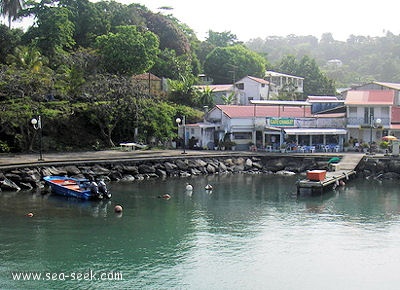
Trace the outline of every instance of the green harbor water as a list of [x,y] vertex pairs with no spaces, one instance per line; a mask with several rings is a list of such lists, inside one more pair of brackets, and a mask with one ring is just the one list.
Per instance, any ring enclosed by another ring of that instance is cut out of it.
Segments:
[[[297,177],[233,174],[227,175],[160,180],[149,180],[132,183],[113,183],[108,186],[114,195],[111,201],[87,202],[27,192],[0,192],[0,289],[384,289],[398,289],[400,284],[400,197],[399,182],[355,179],[350,181],[343,187],[319,197],[295,197]],[[125,208],[121,216],[113,212],[117,203]],[[168,192],[172,197],[169,201],[156,197]],[[192,194],[185,190],[186,181],[194,186]],[[203,189],[208,182],[213,185],[212,193]],[[31,211],[34,217],[26,216]]]

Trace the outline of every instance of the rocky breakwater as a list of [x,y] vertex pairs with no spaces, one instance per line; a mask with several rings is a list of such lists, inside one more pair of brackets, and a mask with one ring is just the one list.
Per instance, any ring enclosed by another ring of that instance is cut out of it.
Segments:
[[315,158],[285,157],[251,156],[244,157],[193,158],[183,158],[158,160],[128,161],[106,162],[94,164],[69,165],[61,166],[38,166],[32,167],[11,169],[0,171],[0,189],[5,191],[16,190],[32,190],[44,187],[42,179],[44,176],[53,175],[70,176],[80,178],[87,178],[91,177],[99,179],[101,178],[110,181],[119,181],[132,182],[145,179],[153,178],[184,177],[200,175],[234,173],[261,174],[284,174],[305,172],[307,170],[327,168],[327,161]]
[[400,180],[400,158],[392,156],[387,156],[383,157],[366,157],[360,163],[356,169],[358,176],[368,179],[392,180],[396,180],[396,179]]

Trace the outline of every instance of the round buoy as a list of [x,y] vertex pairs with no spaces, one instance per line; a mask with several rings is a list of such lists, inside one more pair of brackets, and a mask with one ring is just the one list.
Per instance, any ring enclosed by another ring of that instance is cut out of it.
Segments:
[[28,217],[32,217],[35,215],[31,212],[30,212],[25,215]]
[[165,194],[161,197],[164,199],[169,199],[172,197],[168,194]]
[[208,184],[205,186],[206,191],[207,190],[212,190],[213,189],[212,185]]
[[193,186],[188,183],[187,182],[186,189],[188,191],[189,191],[193,190]]
[[118,205],[117,204],[114,208],[114,211],[117,213],[121,213],[123,210],[122,206]]

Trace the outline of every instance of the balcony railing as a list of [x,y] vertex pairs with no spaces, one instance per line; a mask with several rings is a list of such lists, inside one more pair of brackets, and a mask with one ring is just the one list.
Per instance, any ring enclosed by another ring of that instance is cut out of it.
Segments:
[[[366,123],[366,120],[362,117],[348,117],[347,120],[347,125],[352,125],[352,126],[356,125],[363,126],[370,126],[369,119]],[[390,118],[384,117],[379,117],[379,118],[381,121],[380,125],[384,127],[388,127],[390,124]],[[378,117],[376,117],[375,122],[377,118],[378,120]],[[375,125],[377,124],[372,124]]]

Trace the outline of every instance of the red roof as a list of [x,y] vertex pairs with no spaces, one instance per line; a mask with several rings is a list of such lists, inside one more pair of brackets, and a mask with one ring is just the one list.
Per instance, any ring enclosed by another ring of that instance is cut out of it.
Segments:
[[250,79],[253,80],[262,84],[268,84],[270,83],[266,80],[259,78],[250,76],[246,76]]
[[205,90],[207,87],[213,91],[214,92],[223,92],[232,91],[234,87],[233,86],[232,84],[224,84],[220,85],[199,85],[193,86],[201,90]]
[[356,91],[350,90],[352,91],[348,91],[345,102],[345,105],[384,105],[388,106],[389,105],[393,105],[395,92],[392,90],[380,90],[360,91]]
[[216,107],[223,111],[229,118],[247,118],[255,116],[258,117],[311,117],[311,110],[309,106],[305,107],[281,106],[252,106],[224,105],[217,105]]

